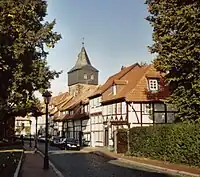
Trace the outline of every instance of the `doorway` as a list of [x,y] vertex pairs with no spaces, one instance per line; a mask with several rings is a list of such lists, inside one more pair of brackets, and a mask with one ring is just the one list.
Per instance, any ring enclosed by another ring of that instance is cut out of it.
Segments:
[[104,144],[104,146],[108,147],[109,143],[108,129],[107,127],[105,130]]

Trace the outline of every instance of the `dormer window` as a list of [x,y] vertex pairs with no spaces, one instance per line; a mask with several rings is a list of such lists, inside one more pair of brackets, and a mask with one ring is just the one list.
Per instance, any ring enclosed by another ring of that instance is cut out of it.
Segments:
[[116,95],[117,89],[116,85],[113,85],[112,90],[113,88],[113,95]]
[[149,90],[152,91],[158,91],[159,87],[158,86],[158,79],[149,79]]

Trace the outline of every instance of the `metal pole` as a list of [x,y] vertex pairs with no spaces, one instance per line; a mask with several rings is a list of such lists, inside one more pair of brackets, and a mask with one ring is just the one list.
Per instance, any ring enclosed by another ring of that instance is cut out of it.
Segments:
[[37,130],[37,122],[38,118],[39,117],[35,116],[36,122],[36,127],[35,132],[36,130],[35,137],[35,151],[37,151],[37,137],[38,139]]
[[45,149],[44,164],[44,169],[48,169],[49,167],[48,151],[48,102],[46,105],[46,122],[45,137]]
[[29,143],[29,147],[32,147],[31,136],[31,119],[30,122],[30,136]]

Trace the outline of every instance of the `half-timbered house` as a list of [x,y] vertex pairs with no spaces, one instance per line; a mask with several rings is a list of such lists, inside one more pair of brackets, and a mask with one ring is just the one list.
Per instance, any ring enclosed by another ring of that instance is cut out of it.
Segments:
[[59,120],[60,114],[60,110],[63,106],[64,105],[69,102],[72,98],[72,97],[68,92],[64,92],[52,98],[50,104],[49,103],[50,108],[49,117],[49,134],[53,136],[63,136],[63,122]]
[[80,92],[73,96],[73,97],[69,102],[62,106],[60,113],[60,117],[57,118],[62,122],[63,122],[63,130],[65,133],[65,137],[79,139],[81,135],[82,137],[86,143],[90,143],[90,128],[89,109],[89,102],[88,95],[95,91],[96,90],[98,86],[94,86],[88,85],[89,86],[83,88]]
[[[141,66],[137,63],[133,65],[128,67],[123,67],[120,72],[110,77],[102,87],[100,87],[98,91],[91,96],[90,97],[90,105],[91,113],[90,111],[91,121],[96,117],[94,112],[93,105],[94,99],[101,100],[100,105],[99,111],[102,117],[103,135],[101,133],[101,138],[103,141],[104,146],[114,146],[114,133],[117,129],[122,128],[130,128],[136,126],[147,126],[160,123],[169,123],[173,122],[174,118],[175,111],[170,108],[165,104],[164,104],[163,100],[169,96],[169,90],[165,85],[162,73],[156,71],[153,65],[147,65]],[[91,134],[97,134],[91,137],[91,145],[98,146],[98,131],[93,131],[93,127],[97,125],[100,122],[95,122],[91,128]]]
[[[103,119],[102,112],[106,110],[104,110],[101,101],[102,103],[103,94],[104,96],[112,85],[113,85],[114,81],[118,81],[119,80],[123,77],[127,75],[133,68],[137,66],[137,64],[135,64],[126,68],[123,67],[122,66],[121,71],[110,77],[108,79],[98,90],[91,95],[89,96],[90,102],[89,103],[90,110],[91,130],[91,145],[92,147],[99,146],[108,146],[108,140],[109,142],[108,133],[108,127],[103,123],[107,122]],[[121,110],[122,107],[121,104],[117,107],[121,106],[119,110]],[[125,113],[124,113],[125,115],[127,114]]]

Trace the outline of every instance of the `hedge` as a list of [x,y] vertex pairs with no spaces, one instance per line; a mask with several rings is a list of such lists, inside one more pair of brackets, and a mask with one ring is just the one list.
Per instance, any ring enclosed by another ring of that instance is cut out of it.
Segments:
[[129,142],[130,140],[130,154],[134,156],[138,156],[143,157],[160,160],[172,162],[173,163],[184,164],[192,166],[196,166],[200,167],[200,123],[180,123],[182,124],[159,125],[152,126],[146,127],[135,127],[131,129],[129,133],[130,137]]

